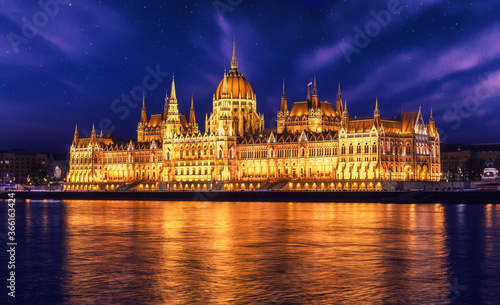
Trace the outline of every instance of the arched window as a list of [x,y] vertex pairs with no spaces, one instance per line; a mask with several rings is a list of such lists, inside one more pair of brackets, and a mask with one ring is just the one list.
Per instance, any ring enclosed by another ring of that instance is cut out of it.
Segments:
[[349,146],[349,154],[353,154],[353,147],[352,142]]
[[341,153],[343,156],[346,152],[345,150],[345,146],[343,143],[341,149]]
[[377,146],[375,142],[374,142],[372,146],[372,153],[377,153]]
[[366,141],[364,149],[364,153],[367,154],[369,153],[369,146],[367,142]]
[[358,143],[357,148],[357,154],[361,154],[361,147],[360,143]]

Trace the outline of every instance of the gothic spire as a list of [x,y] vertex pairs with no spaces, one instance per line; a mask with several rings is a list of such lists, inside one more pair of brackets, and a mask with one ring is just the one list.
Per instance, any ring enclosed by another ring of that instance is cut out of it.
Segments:
[[233,39],[233,52],[231,64],[231,69],[233,70],[237,70],[238,66],[238,65],[235,53],[235,39]]
[[374,113],[374,126],[377,128],[379,128],[380,124],[380,114],[378,104],[378,96],[376,99],[376,103]]
[[311,100],[310,90],[310,86],[308,83],[307,90],[307,96],[306,100],[309,101]]
[[165,99],[164,110],[163,119],[165,120],[167,119],[168,111],[168,102],[169,98],[168,95],[168,91],[166,91],[166,95]]
[[316,81],[316,77],[314,76],[313,84],[312,99],[312,107],[315,108],[319,108],[318,94],[317,92]]
[[343,112],[343,110],[342,99],[340,87],[340,81],[338,84],[338,85],[337,103],[336,104],[336,111],[340,116]]
[[93,122],[93,124],[91,134],[91,141],[95,140],[96,136],[95,127]]
[[143,103],[141,111],[141,122],[146,122],[147,120],[146,110],[145,103],[145,97],[143,94]]
[[78,142],[79,138],[79,134],[77,128],[77,124],[75,124],[75,128],[74,137],[73,143],[76,147],[76,145]]
[[342,114],[342,119],[341,123],[344,127],[347,131],[348,130],[349,120],[349,115],[347,109],[347,101],[345,100],[344,106],[344,110]]
[[436,128],[433,116],[433,112],[431,107],[431,109],[429,121],[429,134],[431,137],[435,137],[438,133]]
[[174,73],[172,73],[172,83],[171,92],[170,101],[171,103],[175,103],[175,104],[177,103],[176,92],[175,86]]
[[190,113],[189,122],[192,125],[196,124],[195,112],[194,108],[193,97],[192,95],[191,104]]
[[280,111],[284,113],[288,111],[287,100],[286,102],[285,85],[285,80],[283,80],[283,90],[281,98],[281,104]]

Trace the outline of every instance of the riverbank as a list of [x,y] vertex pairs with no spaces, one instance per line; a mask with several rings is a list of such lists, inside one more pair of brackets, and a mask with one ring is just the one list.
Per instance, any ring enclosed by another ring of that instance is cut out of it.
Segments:
[[[15,192],[15,199],[20,200],[30,199],[35,200],[140,200],[181,201],[255,201],[278,202],[354,202],[405,203],[436,203],[469,204],[473,203],[484,204],[490,203],[495,204],[500,203],[500,191],[379,191],[303,191],[196,191],[154,192],[127,192],[105,191],[61,192],[53,191],[51,192]],[[1,193],[0,198],[7,199],[7,193]]]

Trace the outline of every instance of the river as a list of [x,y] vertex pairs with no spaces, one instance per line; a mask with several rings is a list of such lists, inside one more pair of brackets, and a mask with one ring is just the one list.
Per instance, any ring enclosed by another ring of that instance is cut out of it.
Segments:
[[[101,201],[70,201],[29,200],[16,202],[16,303],[7,295],[9,291],[4,283],[0,297],[0,304],[272,304],[494,304],[500,302],[500,211],[497,205],[473,205],[344,203],[209,202]],[[3,201],[0,263],[1,279],[5,283],[8,277],[7,226],[7,201]]]

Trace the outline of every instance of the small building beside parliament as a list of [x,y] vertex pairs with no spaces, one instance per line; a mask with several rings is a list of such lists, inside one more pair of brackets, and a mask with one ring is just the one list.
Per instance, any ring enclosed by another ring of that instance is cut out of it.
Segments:
[[148,116],[144,99],[137,129],[137,140],[119,141],[109,134],[96,134],[94,127],[89,138],[80,138],[76,128],[70,152],[70,167],[65,190],[173,190],[242,189],[343,190],[381,190],[383,181],[438,181],[440,177],[440,140],[431,112],[427,124],[420,111],[400,113],[397,117],[391,119],[381,118],[377,100],[374,101],[373,118],[351,118],[339,86],[335,104],[319,99],[316,81],[307,86],[306,100],[294,102],[289,109],[284,84],[277,120],[277,130],[264,130],[264,115],[257,112],[257,99],[249,82],[239,71],[234,46],[230,70],[224,74],[213,96],[213,112],[205,117],[205,132],[201,132],[196,118],[193,98],[188,119],[179,113],[175,82],[173,77],[170,97],[166,96],[163,113]]

